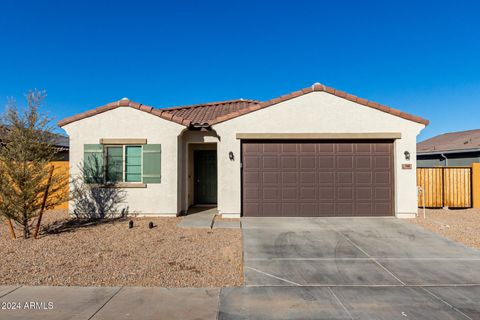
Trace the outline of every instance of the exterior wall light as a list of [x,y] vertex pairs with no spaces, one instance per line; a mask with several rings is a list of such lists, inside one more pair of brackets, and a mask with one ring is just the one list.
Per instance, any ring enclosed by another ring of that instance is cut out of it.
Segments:
[[234,159],[234,155],[232,151],[230,151],[229,154],[229,158],[232,162]]
[[410,152],[406,151],[404,152],[405,158],[407,161],[410,160]]

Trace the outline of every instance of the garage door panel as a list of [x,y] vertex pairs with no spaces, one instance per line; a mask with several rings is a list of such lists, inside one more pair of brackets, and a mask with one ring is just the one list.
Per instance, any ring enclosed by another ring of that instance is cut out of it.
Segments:
[[279,201],[281,200],[280,191],[277,187],[272,188],[266,187],[264,187],[263,190],[262,195],[262,199],[265,201],[270,201],[275,200]]
[[337,153],[341,154],[345,154],[345,153],[349,154],[353,154],[354,150],[354,145],[350,143],[343,143],[341,144],[336,144]]
[[297,203],[293,202],[289,203],[287,202],[282,204],[281,209],[282,210],[278,212],[281,212],[280,216],[288,217],[295,216],[300,216],[299,213],[299,207]]
[[275,154],[279,152],[280,150],[280,145],[275,143],[270,143],[272,144],[262,144],[264,154],[275,153]]
[[242,142],[243,176],[242,208],[244,216],[378,216],[393,215],[393,145],[391,141],[311,141],[307,142],[291,141],[277,142]]
[[319,193],[318,198],[321,200],[335,200],[335,189],[334,189],[330,187],[319,187],[318,190]]
[[390,202],[376,202],[375,205],[375,210],[374,212],[376,216],[385,216],[385,212],[388,212],[390,209]]
[[282,200],[299,200],[299,191],[297,187],[286,187],[282,188]]
[[299,216],[308,217],[312,217],[317,216],[317,204],[313,202],[302,202],[304,203],[300,203],[299,210]]
[[302,202],[308,200],[315,200],[317,199],[316,188],[314,187],[301,187],[300,190],[300,200],[301,198]]
[[335,168],[335,157],[331,156],[319,156],[318,159],[318,168],[321,170],[331,170]]
[[368,200],[369,201],[375,200],[373,198],[373,192],[372,188],[368,187],[358,187],[355,189],[356,193],[356,198],[355,198],[357,202],[364,201]]
[[294,156],[285,156],[281,157],[281,168],[285,170],[286,169],[293,169],[297,170],[298,168],[298,158]]
[[260,199],[259,192],[259,187],[246,187],[244,190],[244,199],[248,201],[254,200],[258,200]]
[[354,160],[353,156],[337,156],[337,159],[336,164],[337,164],[336,168],[339,169],[353,169],[353,166]]
[[336,188],[336,200],[337,200],[346,201],[344,200],[353,201],[354,199],[354,188],[352,187],[340,187]]
[[325,217],[331,216],[335,216],[335,203],[333,202],[321,202],[318,206],[318,216]]
[[279,216],[279,214],[281,211],[281,204],[279,203],[274,203],[264,202],[262,206],[262,216],[272,217]]
[[259,210],[260,206],[260,204],[258,203],[252,203],[244,202],[243,205],[243,215],[246,216],[262,216]]
[[373,173],[371,172],[356,172],[355,175],[356,180],[355,181],[357,185],[371,185],[373,181]]
[[371,170],[372,168],[372,159],[370,155],[357,155],[355,158],[355,169],[358,170]]
[[281,146],[282,152],[287,154],[290,153],[297,154],[298,152],[298,144],[294,143],[283,143],[285,144],[281,144]]
[[352,172],[337,172],[336,175],[337,179],[336,180],[338,184],[346,184],[350,185],[354,183],[354,173]]
[[280,159],[276,156],[264,156],[262,159],[262,168],[265,169],[279,169],[279,161]]
[[379,143],[373,145],[374,149],[374,153],[379,154],[390,154],[391,152],[391,144]]
[[251,153],[255,154],[255,155],[264,150],[262,149],[264,144],[258,143],[250,143],[248,144],[244,144],[243,147],[243,151],[244,155],[247,155]]
[[317,153],[320,154],[327,154],[334,155],[336,152],[334,143],[323,143],[317,146]]
[[316,184],[316,177],[317,173],[314,171],[310,171],[312,172],[300,172],[299,175],[300,180],[300,184]]
[[244,173],[244,183],[248,184],[249,183],[258,183],[260,180],[261,173],[258,171],[250,171]]
[[375,183],[376,185],[385,184],[390,184],[391,178],[391,172],[385,171],[383,172],[376,172],[374,173],[375,177]]
[[351,202],[339,202],[335,203],[336,210],[335,211],[335,216],[354,216],[354,204]]
[[383,201],[387,201],[391,200],[391,195],[390,188],[386,188],[376,187],[374,192],[375,196],[375,200]]
[[319,175],[319,182],[318,180],[319,185],[323,186],[326,185],[334,185],[335,181],[335,176],[336,176],[334,172],[319,172],[318,177]]
[[282,181],[281,181],[283,185],[295,184],[296,186],[298,183],[298,177],[299,173],[297,172],[282,172]]
[[359,201],[355,204],[356,208],[356,215],[359,216],[368,216],[373,214],[371,213],[375,213],[375,209],[372,203],[370,202],[363,202]]
[[386,156],[376,156],[374,160],[375,165],[375,169],[389,169],[391,165],[391,161],[390,157]]
[[358,154],[362,154],[362,153],[370,155],[372,151],[372,144],[368,143],[364,143],[362,144],[355,144],[355,153]]
[[[280,182],[281,173],[277,172],[264,172],[260,173],[257,173],[259,177],[261,175],[263,184],[266,185],[273,184],[278,185]],[[248,177],[249,179],[245,182],[250,183],[248,182],[253,182],[253,177],[255,176],[251,175],[253,176]],[[258,180],[257,180],[255,181],[260,181]]]
[[300,148],[299,153],[302,155],[315,155],[316,153],[316,148],[315,144],[299,144]]
[[316,160],[315,156],[301,156],[299,157],[300,163],[300,169],[303,170],[308,170],[315,169],[316,167]]
[[244,163],[243,161],[244,166],[249,168],[249,170],[260,169],[260,157],[256,156],[245,156],[244,159]]

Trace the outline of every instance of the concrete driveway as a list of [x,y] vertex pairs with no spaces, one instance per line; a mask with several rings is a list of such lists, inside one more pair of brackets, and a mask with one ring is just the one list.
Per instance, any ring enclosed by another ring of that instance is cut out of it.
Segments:
[[243,229],[245,288],[232,288],[222,290],[220,298],[220,319],[262,318],[292,319],[480,319],[480,252],[449,240],[402,220],[391,218],[243,218],[242,223]]

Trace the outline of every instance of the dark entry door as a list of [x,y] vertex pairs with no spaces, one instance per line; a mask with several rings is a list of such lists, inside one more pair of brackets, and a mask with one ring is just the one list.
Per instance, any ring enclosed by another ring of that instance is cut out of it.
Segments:
[[194,194],[195,204],[213,204],[217,203],[217,154],[216,150],[196,150],[194,153],[194,171],[195,187]]
[[393,141],[257,141],[244,141],[243,145],[243,216],[390,216],[394,214],[393,203]]

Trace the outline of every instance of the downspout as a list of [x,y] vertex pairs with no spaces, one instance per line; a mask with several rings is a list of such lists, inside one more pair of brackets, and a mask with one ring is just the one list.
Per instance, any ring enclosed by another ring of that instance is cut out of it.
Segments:
[[439,155],[445,159],[445,167],[448,166],[448,158],[442,153]]

